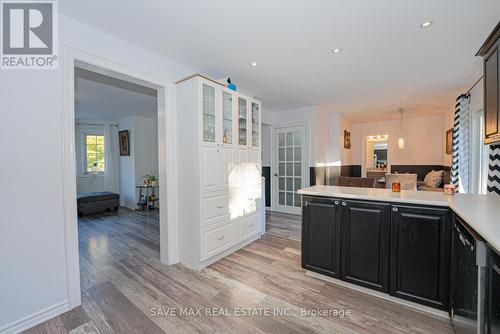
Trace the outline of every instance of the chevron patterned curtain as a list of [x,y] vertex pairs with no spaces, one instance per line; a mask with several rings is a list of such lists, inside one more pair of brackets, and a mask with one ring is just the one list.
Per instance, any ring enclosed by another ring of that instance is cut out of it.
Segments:
[[451,182],[456,186],[456,191],[462,193],[469,192],[469,120],[470,114],[469,110],[470,94],[463,94],[458,97],[456,101],[454,122],[453,135],[453,151],[451,173]]
[[488,178],[487,189],[488,193],[495,193],[500,195],[500,144],[494,144],[490,146],[489,165]]

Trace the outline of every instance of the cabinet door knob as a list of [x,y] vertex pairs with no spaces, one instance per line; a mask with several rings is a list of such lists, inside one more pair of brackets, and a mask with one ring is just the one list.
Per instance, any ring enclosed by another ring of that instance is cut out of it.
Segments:
[[393,212],[398,212],[398,208],[394,207],[392,209]]
[[335,201],[335,203],[334,201],[335,205],[339,205],[339,201]]
[[342,206],[346,206],[348,204],[346,202],[342,202]]
[[248,227],[253,227],[253,223],[251,224],[249,224]]

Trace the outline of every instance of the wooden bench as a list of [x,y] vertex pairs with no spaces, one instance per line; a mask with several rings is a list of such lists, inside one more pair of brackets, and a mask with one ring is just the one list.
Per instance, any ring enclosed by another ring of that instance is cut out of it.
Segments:
[[112,210],[117,211],[119,206],[119,194],[114,193],[110,192],[93,192],[91,193],[85,193],[77,195],[77,203],[78,215],[82,216],[86,214],[106,211],[108,212]]

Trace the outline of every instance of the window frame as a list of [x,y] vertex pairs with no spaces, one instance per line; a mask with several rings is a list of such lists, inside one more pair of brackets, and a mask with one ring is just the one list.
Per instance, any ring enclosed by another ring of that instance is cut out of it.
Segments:
[[[86,142],[87,136],[102,136],[104,140],[104,146],[106,139],[103,131],[89,130],[91,131],[82,131],[81,134],[81,151],[82,161],[81,170],[81,174],[87,176],[91,175],[104,176],[106,173],[106,165],[104,162],[104,171],[100,172],[92,172],[87,170],[87,147]],[[106,160],[105,155],[106,155],[105,148],[104,149],[104,160]]]

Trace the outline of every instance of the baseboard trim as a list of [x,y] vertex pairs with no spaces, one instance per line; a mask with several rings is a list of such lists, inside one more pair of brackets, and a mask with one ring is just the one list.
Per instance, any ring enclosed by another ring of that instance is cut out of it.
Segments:
[[69,303],[67,299],[65,301],[58,303],[24,317],[1,327],[0,328],[0,334],[11,334],[18,333],[33,327],[37,325],[60,315],[68,311],[69,311]]
[[397,298],[381,292],[373,290],[350,283],[346,282],[324,275],[314,272],[306,270],[306,274],[313,277],[332,283],[336,285],[340,286],[354,290],[376,297],[399,304],[399,305],[425,314],[429,314],[437,317],[449,319],[449,315],[448,312],[439,310],[412,302]]
[[120,206],[124,207],[131,210],[134,210],[138,207],[133,204],[124,203],[120,203]]

